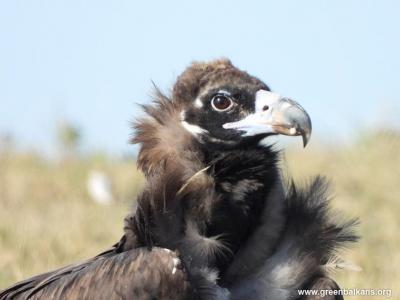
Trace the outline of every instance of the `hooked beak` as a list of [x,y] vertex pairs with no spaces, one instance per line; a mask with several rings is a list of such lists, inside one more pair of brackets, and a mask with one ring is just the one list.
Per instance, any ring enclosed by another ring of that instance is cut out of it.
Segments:
[[256,98],[255,113],[251,114],[239,121],[224,124],[222,128],[229,129],[234,129],[242,131],[244,136],[251,136],[259,134],[280,134],[292,136],[296,136],[301,135],[303,140],[303,146],[306,146],[311,136],[312,126],[310,118],[306,111],[296,102],[290,99],[282,97],[277,94],[264,90],[259,90],[256,94]]

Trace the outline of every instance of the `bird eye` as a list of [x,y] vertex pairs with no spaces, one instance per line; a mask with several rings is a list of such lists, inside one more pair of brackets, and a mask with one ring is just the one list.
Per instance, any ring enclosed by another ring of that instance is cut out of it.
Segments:
[[211,101],[211,104],[214,110],[219,111],[225,111],[231,108],[234,104],[234,102],[228,96],[222,95],[217,95],[213,97]]

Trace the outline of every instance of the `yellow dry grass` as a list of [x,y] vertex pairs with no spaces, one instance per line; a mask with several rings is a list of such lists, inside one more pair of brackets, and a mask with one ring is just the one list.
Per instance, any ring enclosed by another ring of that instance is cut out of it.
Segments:
[[[0,289],[26,277],[93,256],[111,245],[120,238],[122,230],[122,221],[142,184],[144,178],[136,170],[134,162],[108,159],[89,159],[59,163],[51,163],[33,154],[2,153],[0,160]],[[334,199],[331,204],[342,211],[344,216],[358,216],[361,220],[359,231],[363,240],[345,253],[344,257],[363,268],[361,272],[340,271],[333,275],[344,288],[392,289],[394,299],[400,296],[400,234],[400,136],[394,133],[377,133],[362,136],[352,145],[339,147],[328,145],[317,147],[318,141],[305,150],[290,150],[286,152],[284,168],[300,183],[315,174],[324,174],[332,181]],[[110,175],[118,201],[110,206],[101,206],[91,201],[86,191],[86,180],[89,170],[102,169]],[[384,299],[381,297],[370,297],[367,299]],[[357,297],[350,299],[363,299]]]

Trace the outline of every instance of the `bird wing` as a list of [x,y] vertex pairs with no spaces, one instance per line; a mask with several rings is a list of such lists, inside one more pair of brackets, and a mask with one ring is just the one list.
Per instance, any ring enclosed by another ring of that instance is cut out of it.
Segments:
[[143,248],[139,248],[120,253],[116,253],[111,250],[77,265],[73,265],[33,277],[12,286],[0,293],[0,300],[17,299],[134,299],[184,299],[188,291],[189,286],[186,275],[175,252],[157,247],[150,250]]

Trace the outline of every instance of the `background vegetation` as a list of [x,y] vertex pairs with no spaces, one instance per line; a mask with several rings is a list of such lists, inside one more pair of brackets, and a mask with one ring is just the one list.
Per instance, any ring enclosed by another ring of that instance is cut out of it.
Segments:
[[[93,256],[110,246],[120,238],[122,230],[122,222],[143,182],[143,176],[136,171],[134,159],[116,159],[104,155],[74,156],[69,152],[66,158],[55,161],[46,159],[37,153],[16,151],[9,147],[0,151],[0,289],[26,277]],[[400,135],[395,132],[382,132],[361,134],[352,144],[339,146],[328,144],[316,147],[320,143],[313,141],[314,146],[304,150],[296,150],[290,149],[284,153],[283,169],[292,175],[297,182],[302,182],[311,176],[320,173],[331,179],[333,187],[333,196],[332,205],[340,210],[344,216],[357,216],[362,220],[358,230],[362,236],[361,242],[345,252],[344,257],[362,268],[362,272],[340,271],[333,275],[344,288],[361,288],[392,289],[394,294],[399,296],[400,267],[400,202]],[[86,188],[88,174],[93,170],[100,170],[106,173],[111,180],[116,201],[109,205],[100,205],[91,200]],[[383,299],[377,296],[368,299]]]

